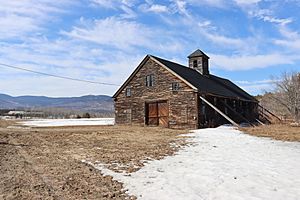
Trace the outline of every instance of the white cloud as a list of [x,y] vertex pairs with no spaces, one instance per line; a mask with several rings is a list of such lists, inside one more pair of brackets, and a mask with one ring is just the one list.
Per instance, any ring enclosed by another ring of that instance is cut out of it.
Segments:
[[92,5],[101,7],[108,8],[112,9],[117,8],[123,5],[130,7],[134,6],[136,4],[136,0],[89,0]]
[[33,18],[29,17],[24,17],[17,15],[7,15],[0,18],[0,28],[1,26],[0,33],[0,39],[13,38],[20,37],[30,32],[37,31],[41,29]]
[[136,12],[134,10],[127,6],[123,5],[120,7],[121,9],[124,13],[120,15],[122,18],[127,19],[136,18],[137,16]]
[[267,79],[265,80],[259,80],[251,81],[243,80],[233,81],[236,83],[246,85],[261,84],[270,84],[272,83],[273,85],[274,81],[275,80]]
[[233,82],[237,84],[246,91],[253,95],[261,94],[268,91],[272,91],[274,86],[274,84],[276,80],[268,79],[264,79],[266,80],[258,80],[250,81],[246,80],[234,81]]
[[173,0],[175,7],[175,12],[177,12],[186,17],[191,17],[191,16],[187,9],[187,2],[183,0]]
[[168,12],[168,8],[166,6],[162,5],[154,4],[155,5],[151,5],[149,9],[149,11],[156,12],[157,13]]
[[137,15],[133,8],[133,7],[136,3],[136,1],[134,0],[121,0],[123,1],[115,0],[90,0],[91,5],[98,7],[109,9],[118,10],[123,11],[123,13],[119,15],[121,17],[126,19],[135,18],[136,18]]
[[297,50],[297,53],[300,48],[300,34],[298,32],[294,31],[293,31],[289,29],[285,26],[280,26],[279,29],[279,31],[284,38],[282,39],[275,39],[274,42],[275,44],[287,47],[288,48],[291,50]]
[[151,39],[151,34],[153,31],[142,25],[135,22],[113,17],[103,19],[90,21],[81,18],[81,22],[80,26],[74,26],[70,32],[62,32],[62,34],[66,35],[72,38],[84,40],[99,44],[112,46],[116,48],[125,49],[136,46],[152,46]]
[[300,47],[300,38],[296,39],[298,40],[284,40],[278,39],[273,42],[278,45],[284,46],[291,49],[298,49],[299,51]]
[[169,10],[167,6],[158,4],[153,4],[151,5],[145,4],[141,6],[141,9],[145,12],[161,13],[165,13],[169,12]]
[[91,4],[93,5],[102,7],[107,8],[113,8],[115,7],[115,3],[119,2],[118,1],[110,0],[90,0]]
[[282,25],[285,25],[290,23],[294,21],[293,20],[292,18],[278,18],[273,16],[273,11],[272,11],[268,9],[252,9],[254,10],[250,10],[248,13],[251,17],[255,17],[262,20],[266,22],[274,23]]
[[[141,55],[136,52],[132,53],[115,50],[105,51],[98,47],[92,47],[89,45],[70,40],[62,40],[50,41],[42,39],[29,40],[26,44],[16,44],[14,45],[1,43],[0,54],[0,63],[6,63],[15,66],[56,75],[64,76],[93,81],[120,84],[126,79],[142,59],[144,55]],[[107,94],[112,95],[118,87],[84,83],[39,75],[13,69],[5,68],[0,65],[0,78],[1,76],[0,90],[3,92],[16,95],[27,94],[31,94],[53,96],[77,96],[85,94]]]
[[98,6],[106,8],[116,8],[121,5],[125,5],[129,7],[131,7],[135,5],[137,1],[138,0],[89,0],[92,5],[97,6]]
[[226,0],[200,0],[202,1],[196,0],[186,0],[187,3],[193,6],[195,5],[198,6],[203,7],[203,5],[219,8],[227,8],[227,5],[230,4],[230,1]]
[[277,23],[283,25],[293,22],[294,21],[290,18],[284,19],[277,18],[270,16],[264,16],[261,18],[265,21],[273,23]]
[[[66,5],[73,4],[73,0],[64,0],[57,2],[46,0],[39,2],[32,0],[11,0],[1,2],[0,11],[0,40],[0,62],[6,63],[34,70],[100,82],[120,83],[124,81],[147,53],[152,53],[159,56],[181,60],[186,65],[185,55],[186,49],[197,48],[209,49],[218,53],[210,54],[213,70],[219,68],[227,70],[248,70],[286,64],[294,64],[299,60],[300,38],[300,33],[287,28],[296,17],[290,18],[281,18],[276,16],[274,11],[266,9],[262,10],[258,0],[241,1],[209,0],[170,0],[168,5],[157,1],[147,0],[143,2],[135,0],[89,0],[94,6],[86,9],[105,8],[105,15],[111,16],[98,19],[99,15],[93,13],[85,18],[78,19],[72,18],[78,23],[65,25],[58,34],[52,35],[47,33],[53,32],[50,22],[54,20],[64,20],[63,15],[70,10]],[[47,77],[32,75],[21,71],[17,71],[1,68],[0,73],[0,91],[11,93],[4,85],[9,84],[16,95],[23,94],[43,94],[53,96],[61,96],[80,95],[90,93],[98,94],[103,93],[112,95],[115,89],[94,85],[51,79]],[[250,17],[254,17],[262,21],[269,22],[280,28],[281,38],[264,32],[264,27],[257,31],[255,25],[246,28],[256,30],[252,32],[243,29],[241,37],[238,29],[235,33],[230,29],[235,25],[230,22],[230,26],[226,27],[227,18],[222,25],[215,23],[219,16],[205,16],[200,12],[208,6],[219,8],[231,8],[244,10]],[[145,22],[142,11],[157,13],[162,22],[148,24],[149,17]],[[242,87],[261,87],[270,83],[259,83],[241,82]],[[6,76],[20,79],[25,84],[19,85],[8,79],[3,81]],[[17,41],[10,42],[11,37]],[[227,56],[231,52],[234,56]],[[37,81],[41,84],[33,84]]]
[[88,84],[74,81],[70,81],[51,77],[39,76],[31,75],[29,78],[23,75],[15,79],[3,79],[0,83],[1,92],[15,96],[28,95],[28,94],[33,95],[42,95],[52,97],[61,97],[78,96],[94,94],[96,95],[101,94],[112,95],[116,91],[118,87],[114,86],[109,86],[101,87],[101,85],[93,84]]
[[[198,23],[197,29],[196,31],[207,39],[208,39],[210,43],[216,44],[222,47],[223,48],[232,49],[236,49],[239,51],[251,50],[255,49],[258,41],[258,39],[253,37],[245,38],[236,38],[224,35],[222,33],[218,28],[214,26],[210,20],[202,20],[204,21]],[[251,45],[247,44],[251,43]]]
[[[136,5],[137,1],[138,0],[121,0],[121,2],[125,5],[129,7],[131,7],[135,5]],[[119,0],[116,1],[119,2]]]
[[0,27],[1,25],[0,34],[0,39],[22,37],[27,35],[30,33],[34,33],[41,30],[45,24],[55,17],[55,14],[67,12],[62,8],[66,5],[68,5],[72,2],[69,0],[64,0],[57,2],[59,3],[47,0],[41,2],[37,2],[33,0],[21,0],[23,1],[16,0],[12,0],[8,1],[2,1],[0,8]]
[[[114,17],[97,20],[88,20],[82,19],[79,25],[73,27],[70,32],[63,32],[60,38],[54,39],[49,39],[45,36],[40,36],[28,37],[21,43],[0,42],[0,62],[38,71],[81,79],[102,82],[121,84],[129,75],[147,53],[140,50],[142,48],[148,48],[155,49],[155,52],[178,52],[182,51],[182,42],[176,38],[170,37],[167,31],[160,32],[160,29],[153,30],[148,28],[143,25],[133,21]],[[1,66],[0,75],[1,81],[0,90],[7,93],[16,95],[25,94],[38,94],[52,96],[76,96],[89,93],[96,94],[113,94],[117,88],[73,82],[36,75],[21,71],[2,68]],[[12,81],[17,79],[23,83]],[[39,82],[39,84],[34,84],[34,81]],[[161,38],[156,36],[161,34]],[[4,81],[3,77],[7,77]],[[50,84],[52,80],[54,83]]]
[[231,56],[213,54],[210,54],[212,63],[215,67],[227,70],[248,70],[258,68],[264,68],[272,66],[280,65],[285,64],[294,64],[296,60],[299,60],[300,58],[299,56],[285,55],[277,53],[272,54],[251,55]]
[[207,20],[205,20],[201,22],[198,22],[198,26],[202,28],[210,27],[211,25],[211,21]]
[[141,48],[152,49],[156,51],[171,52],[178,51],[182,50],[182,41],[174,36],[172,31],[164,30],[160,28],[149,28],[142,24],[133,21],[115,17],[110,17],[108,18],[90,21],[82,18],[79,26],[74,26],[70,32],[63,31],[62,34],[67,36],[76,40],[87,41],[96,44],[114,48],[119,49],[123,51],[131,51],[135,49],[137,50]]
[[247,5],[256,4],[262,1],[263,0],[233,0],[239,5]]
[[217,43],[223,45],[234,47],[243,47],[245,44],[245,40],[237,38],[226,37],[226,36],[215,34],[217,33],[212,33],[204,31],[201,33],[212,42],[215,43]]
[[264,93],[267,91],[271,91],[273,89],[273,85],[271,83],[259,84],[261,83],[255,84],[255,83],[251,85],[245,85],[239,84],[240,87],[249,93],[253,95],[256,95]]

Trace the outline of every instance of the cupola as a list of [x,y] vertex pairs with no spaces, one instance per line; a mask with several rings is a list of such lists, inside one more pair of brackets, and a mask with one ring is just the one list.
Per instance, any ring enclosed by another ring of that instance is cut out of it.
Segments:
[[188,62],[189,69],[190,68],[197,70],[200,74],[205,75],[209,75],[209,57],[203,52],[200,50],[198,49],[191,54],[188,57],[189,61]]

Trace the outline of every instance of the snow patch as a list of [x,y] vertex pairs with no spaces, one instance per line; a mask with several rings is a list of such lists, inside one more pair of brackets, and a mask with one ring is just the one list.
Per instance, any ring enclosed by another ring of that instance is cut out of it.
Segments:
[[296,142],[287,142],[277,141],[266,138],[253,137],[245,134],[231,127],[222,127],[217,128],[196,130],[189,134],[190,138],[188,140],[194,144],[183,148],[174,156],[168,156],[161,160],[149,161],[143,168],[136,172],[130,174],[114,172],[106,168],[104,164],[86,162],[98,169],[105,175],[109,175],[118,181],[124,183],[124,187],[129,194],[137,196],[140,199],[154,200],[155,199],[186,199],[221,199],[225,200],[240,199],[250,199],[295,200],[300,198],[300,143]]
[[43,119],[33,120],[18,122],[19,124],[32,127],[49,127],[68,126],[78,126],[97,125],[114,125],[115,121],[114,118],[93,118],[85,119],[87,118],[84,118],[80,119]]

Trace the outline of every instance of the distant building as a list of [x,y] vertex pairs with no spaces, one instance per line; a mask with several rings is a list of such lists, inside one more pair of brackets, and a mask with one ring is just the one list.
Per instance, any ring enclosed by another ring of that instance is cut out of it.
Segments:
[[9,110],[8,115],[15,115],[13,116],[20,115],[24,115],[28,112],[24,111],[10,111]]
[[15,111],[10,111],[6,114],[9,116],[12,116],[16,118],[28,118],[41,117],[45,114],[43,112],[35,111],[23,111],[13,110]]

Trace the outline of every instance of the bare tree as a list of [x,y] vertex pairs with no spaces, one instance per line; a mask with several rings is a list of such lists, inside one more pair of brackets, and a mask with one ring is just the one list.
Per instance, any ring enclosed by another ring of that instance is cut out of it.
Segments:
[[82,116],[82,118],[91,118],[90,114],[88,113],[84,113]]
[[289,73],[285,71],[277,81],[274,81],[275,85],[275,91],[273,97],[276,101],[276,102],[285,107],[294,118],[296,122],[299,122],[300,116],[300,73],[298,72],[291,72]]

